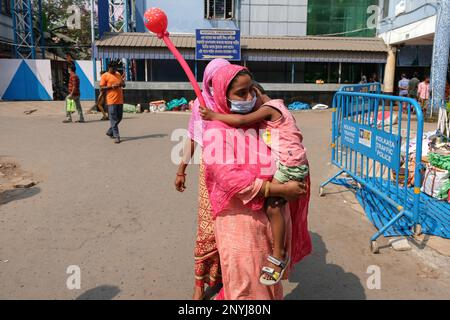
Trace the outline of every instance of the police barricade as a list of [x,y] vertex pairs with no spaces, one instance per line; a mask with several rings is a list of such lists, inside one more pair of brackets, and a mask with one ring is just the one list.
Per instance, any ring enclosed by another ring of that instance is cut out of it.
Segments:
[[[334,97],[333,104],[332,129],[332,163],[339,168],[339,172],[320,186],[320,195],[324,196],[324,187],[344,173],[352,180],[356,182],[358,188],[366,188],[381,200],[394,207],[399,212],[371,238],[370,244],[372,253],[379,253],[379,248],[376,240],[402,217],[406,218],[410,227],[417,233],[422,232],[419,223],[419,205],[421,182],[421,168],[423,125],[423,115],[421,109],[415,99],[366,93],[345,91],[338,91]],[[406,113],[402,115],[402,109],[395,106],[402,103],[407,103]],[[415,144],[416,150],[410,161],[410,146]],[[402,158],[402,145],[407,147],[403,151],[407,156]],[[407,168],[401,175],[401,167]],[[411,107],[416,111],[414,116]]]
[[377,83],[357,84],[344,85],[340,87],[339,91],[350,92],[357,92],[366,93],[381,94],[381,83],[375,82]]

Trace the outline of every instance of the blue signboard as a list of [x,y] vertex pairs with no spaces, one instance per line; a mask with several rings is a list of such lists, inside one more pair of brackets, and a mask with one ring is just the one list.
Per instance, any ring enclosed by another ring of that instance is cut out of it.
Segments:
[[211,60],[217,58],[221,58],[233,61],[241,61],[240,30],[212,29],[196,29],[196,60]]
[[385,132],[381,130],[347,120],[343,120],[342,125],[342,144],[392,169],[399,173],[400,165],[400,146],[401,140],[399,136]]

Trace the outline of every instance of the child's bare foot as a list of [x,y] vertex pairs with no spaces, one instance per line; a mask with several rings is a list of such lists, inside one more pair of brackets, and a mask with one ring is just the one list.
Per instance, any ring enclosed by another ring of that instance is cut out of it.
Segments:
[[204,287],[202,286],[195,286],[194,289],[193,300],[203,300],[204,296]]

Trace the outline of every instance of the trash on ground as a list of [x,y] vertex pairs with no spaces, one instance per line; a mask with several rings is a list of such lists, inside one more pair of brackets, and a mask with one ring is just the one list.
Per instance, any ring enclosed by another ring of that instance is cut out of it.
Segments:
[[329,109],[329,106],[324,104],[317,104],[311,108],[313,109],[311,110],[324,110]]
[[389,243],[395,251],[404,251],[411,250],[411,248],[412,248],[407,239],[408,238],[395,238],[389,240]]
[[294,111],[303,110],[307,110],[311,109],[310,105],[306,103],[300,102],[292,102],[288,107],[288,109]]
[[31,179],[23,178],[14,183],[14,188],[29,188],[37,184],[33,181]]
[[187,99],[183,97],[179,99],[174,99],[167,103],[166,110],[169,111],[185,111],[189,109],[189,105],[187,100],[185,100]]
[[29,115],[37,111],[39,109],[33,109],[25,111],[24,110],[24,114]]

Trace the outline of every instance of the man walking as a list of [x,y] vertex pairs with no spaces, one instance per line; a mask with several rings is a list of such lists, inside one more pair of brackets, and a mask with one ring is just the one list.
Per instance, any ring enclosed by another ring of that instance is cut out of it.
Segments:
[[418,88],[420,81],[418,78],[419,76],[418,72],[414,72],[413,77],[409,82],[408,89],[409,92],[408,93],[409,97],[413,99],[417,99],[418,92]]
[[421,106],[423,113],[426,114],[429,103],[430,97],[430,77],[426,76],[425,80],[419,84],[418,89],[418,94],[419,102]]
[[117,65],[115,62],[111,62],[108,66],[108,71],[103,74],[100,81],[100,89],[106,92],[106,105],[107,105],[110,122],[110,126],[111,125],[106,134],[107,135],[112,138],[115,139],[115,143],[120,143],[120,137],[119,130],[118,126],[122,119],[123,115],[123,89],[125,86],[124,80],[119,72],[117,72]]
[[[76,68],[74,64],[70,64],[69,69],[70,76],[69,79],[68,88],[69,94],[66,98],[66,106],[68,99],[74,100],[79,116],[79,120],[75,122],[83,123],[85,122],[81,105],[80,100],[80,82],[79,78],[76,74]],[[72,119],[71,112],[66,110],[66,119],[62,123],[71,123]]]
[[[402,97],[406,97],[408,96],[408,92],[409,80],[406,75],[407,74],[402,74],[401,77],[401,79],[398,84],[399,90],[399,96]],[[408,111],[406,109],[407,104],[406,102],[402,102],[402,106],[403,112],[404,112]]]

